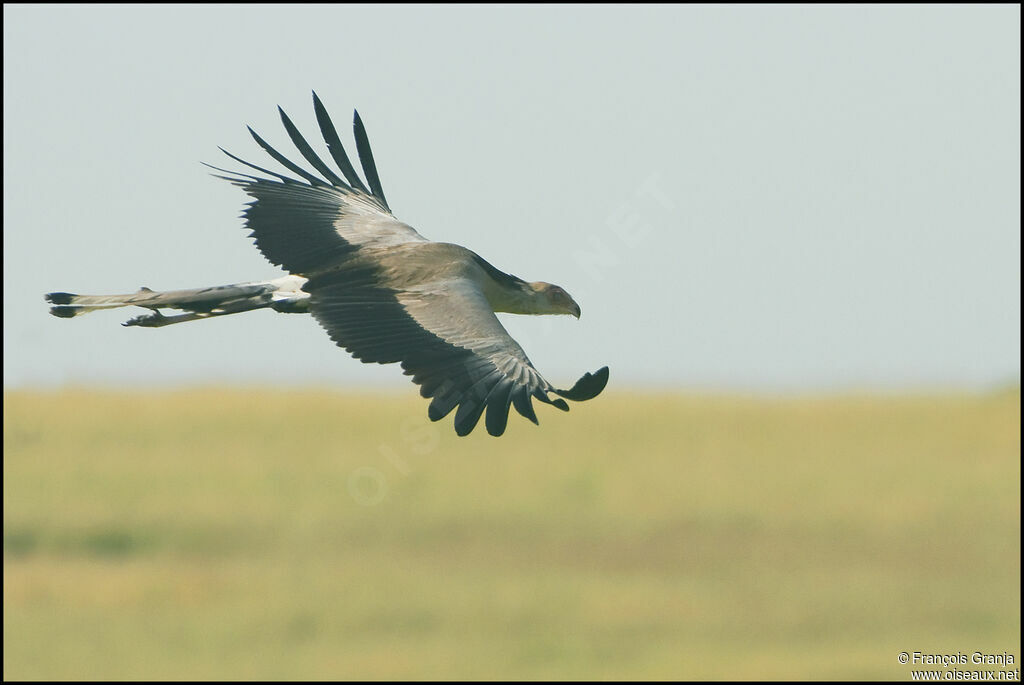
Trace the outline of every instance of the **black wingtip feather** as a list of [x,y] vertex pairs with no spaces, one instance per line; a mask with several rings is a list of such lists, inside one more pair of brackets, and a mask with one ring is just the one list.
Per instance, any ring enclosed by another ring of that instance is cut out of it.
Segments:
[[564,400],[556,398],[552,400],[543,389],[538,389],[534,391],[532,396],[536,398],[543,403],[551,405],[563,411],[568,412],[569,410],[569,406]]
[[462,397],[462,393],[454,388],[449,391],[435,395],[428,408],[428,418],[432,421],[437,421],[448,415],[458,404]]
[[606,386],[609,378],[609,367],[605,366],[592,374],[587,373],[577,381],[571,389],[567,390],[563,390],[555,389],[554,392],[562,397],[575,401],[585,401],[593,398],[600,394]]
[[313,96],[315,114],[325,142],[332,157],[352,187],[368,194],[370,192],[360,179],[349,159],[331,119],[320,99],[314,91]]
[[[261,172],[278,178],[282,183],[289,184],[300,184],[300,182],[287,176],[268,170],[246,161],[234,155],[218,145],[218,149],[230,158],[244,165]],[[238,174],[241,176],[247,176],[250,178],[258,178],[244,174]],[[235,173],[233,172],[227,171],[227,173]],[[219,169],[217,170],[226,171]],[[212,167],[216,169],[217,167]]]
[[540,425],[533,407],[530,394],[526,386],[520,385],[512,393],[512,401],[518,413],[536,425]]
[[300,176],[312,185],[317,185],[322,186],[327,185],[324,181],[293,163],[271,146],[256,133],[251,127],[246,126],[250,133],[259,146],[281,165]]
[[464,398],[463,402],[459,406],[454,421],[454,425],[457,435],[462,436],[468,435],[476,426],[486,406],[486,401],[470,398]]
[[379,199],[386,209],[390,210],[383,192],[366,131],[358,112],[354,110],[354,116],[353,123],[357,149],[363,169],[373,195]]
[[347,189],[350,187],[327,166],[314,151],[285,112],[282,107],[278,106],[281,121],[293,143],[305,159],[333,185]]
[[485,425],[488,433],[495,437],[501,436],[506,429],[511,401],[511,394],[514,384],[509,380],[502,381],[492,390],[487,399],[487,405]]

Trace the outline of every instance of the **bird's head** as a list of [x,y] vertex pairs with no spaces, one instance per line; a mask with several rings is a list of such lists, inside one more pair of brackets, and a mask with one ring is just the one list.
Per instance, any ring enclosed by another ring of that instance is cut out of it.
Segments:
[[544,282],[530,282],[529,286],[536,294],[539,314],[568,314],[580,319],[581,312],[580,307],[564,289],[556,285]]

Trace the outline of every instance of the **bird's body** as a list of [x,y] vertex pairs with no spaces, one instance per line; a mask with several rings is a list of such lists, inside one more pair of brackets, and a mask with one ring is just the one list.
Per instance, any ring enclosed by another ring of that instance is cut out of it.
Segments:
[[[564,400],[548,398],[549,391],[578,402],[598,395],[607,383],[608,367],[582,377],[571,390],[558,390],[543,379],[494,313],[580,315],[579,307],[563,289],[544,282],[529,282],[501,271],[470,250],[455,244],[430,241],[392,215],[384,197],[366,134],[357,113],[354,121],[357,147],[368,185],[364,185],[350,163],[325,109],[314,93],[314,106],[323,136],[344,180],[320,159],[281,110],[282,122],[300,153],[322,175],[322,179],[286,159],[250,129],[256,142],[273,158],[306,182],[256,166],[225,153],[266,177],[217,170],[254,198],[243,214],[261,253],[290,274],[270,281],[157,293],[145,288],[131,295],[95,296],[54,293],[46,295],[55,316],[70,317],[98,309],[135,305],[152,309],[152,313],[129,320],[125,325],[152,327],[264,308],[287,313],[311,313],[336,343],[364,362],[399,363],[432,401],[427,415],[436,421],[456,409],[455,426],[460,436],[472,431],[486,409],[486,428],[493,435],[503,434],[510,405],[536,423],[531,398],[568,410]],[[160,308],[182,309],[185,314],[162,315]]]

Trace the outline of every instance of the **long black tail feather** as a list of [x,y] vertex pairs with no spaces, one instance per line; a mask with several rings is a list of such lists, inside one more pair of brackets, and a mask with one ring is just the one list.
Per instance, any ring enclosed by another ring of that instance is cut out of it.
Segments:
[[[272,281],[267,283],[237,284],[194,289],[159,292],[143,287],[135,293],[118,295],[82,295],[64,292],[53,292],[43,296],[52,306],[49,313],[60,318],[70,318],[99,310],[135,306],[151,309],[153,313],[133,318],[123,325],[160,326],[187,320],[194,320],[260,308],[280,306],[283,299],[273,297],[278,288]],[[162,316],[157,310],[163,308],[182,310],[190,313],[184,315],[169,317]]]

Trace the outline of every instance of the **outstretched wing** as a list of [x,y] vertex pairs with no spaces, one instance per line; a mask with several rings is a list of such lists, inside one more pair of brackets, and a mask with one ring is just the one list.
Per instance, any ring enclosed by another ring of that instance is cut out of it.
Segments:
[[[454,426],[459,436],[471,433],[486,409],[485,429],[496,437],[505,431],[510,407],[537,424],[532,398],[568,411],[568,405],[561,399],[548,397],[549,391],[575,401],[590,399],[602,391],[608,379],[607,366],[594,374],[587,374],[570,390],[557,390],[540,375],[516,341],[504,329],[483,294],[469,262],[459,260],[457,254],[448,262],[444,277],[413,285],[392,269],[394,257],[362,258],[314,278],[303,288],[311,293],[310,311],[336,343],[364,362],[389,363],[400,362],[406,375],[421,386],[420,395],[432,399],[427,415],[435,422],[455,410]],[[457,246],[445,244],[444,249],[465,250]]]
[[539,374],[523,351],[501,325],[480,287],[486,276],[466,248],[427,241],[412,228],[394,218],[387,204],[363,124],[356,113],[354,123],[356,143],[366,183],[359,178],[322,103],[314,92],[314,106],[320,129],[340,176],[315,153],[282,109],[280,117],[296,149],[320,176],[290,161],[250,129],[253,138],[272,158],[299,178],[271,171],[224,152],[234,160],[271,178],[216,169],[254,198],[244,211],[245,222],[262,253],[273,263],[309,279],[302,289],[310,293],[309,309],[335,342],[364,362],[401,363],[405,373],[421,386],[421,395],[432,399],[427,415],[435,422],[455,410],[455,429],[460,436],[472,431],[485,411],[487,432],[497,436],[505,431],[510,407],[537,424],[532,398],[568,411],[564,400],[547,396],[550,392],[578,402],[601,393],[608,379],[608,367],[583,377],[569,390],[557,390]]
[[322,177],[308,171],[286,158],[250,128],[254,140],[276,161],[302,180],[257,166],[223,150],[232,159],[271,178],[213,168],[228,175],[219,176],[239,186],[254,199],[245,209],[243,215],[258,248],[268,260],[292,273],[307,275],[316,273],[343,259],[348,254],[362,247],[381,247],[411,242],[428,242],[411,227],[397,220],[391,213],[385,198],[364,126],[356,112],[354,120],[354,131],[361,164],[369,187],[362,182],[349,160],[335,128],[320,99],[313,93],[314,107],[323,138],[342,176],[333,171],[314,151],[283,110],[279,108],[281,118],[288,135],[301,155]]

